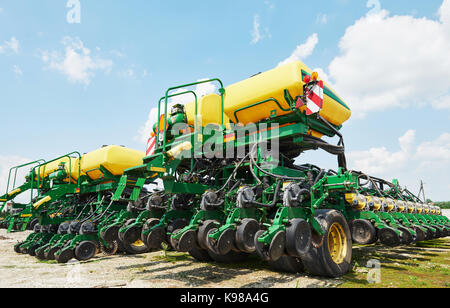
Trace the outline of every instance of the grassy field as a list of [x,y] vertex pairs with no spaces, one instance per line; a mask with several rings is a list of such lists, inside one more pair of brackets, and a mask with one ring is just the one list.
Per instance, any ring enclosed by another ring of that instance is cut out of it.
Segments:
[[[342,288],[450,288],[450,238],[427,241],[410,246],[395,248],[388,248],[381,246],[358,246],[354,248],[353,271],[343,278],[344,282],[338,286]],[[381,264],[381,268],[380,283],[369,283],[367,279],[368,273],[372,268],[366,267],[369,260],[378,260]]]

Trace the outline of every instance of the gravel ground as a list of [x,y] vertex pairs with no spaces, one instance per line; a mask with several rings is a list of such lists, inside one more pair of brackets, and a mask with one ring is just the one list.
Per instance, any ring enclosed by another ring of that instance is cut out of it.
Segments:
[[13,245],[26,238],[29,232],[6,234],[6,230],[0,230],[0,287],[28,288],[49,287],[66,287],[70,288],[87,287],[104,288],[108,287],[127,288],[141,287],[152,288],[175,288],[179,287],[212,288],[239,288],[243,287],[284,288],[332,287],[342,283],[340,279],[320,279],[302,274],[296,275],[276,273],[270,270],[268,266],[257,259],[253,259],[241,264],[226,265],[214,263],[202,263],[194,261],[191,257],[185,254],[170,252],[165,256],[163,252],[157,252],[135,256],[120,255],[108,257],[103,257],[100,253],[99,257],[83,263],[74,262],[66,265],[38,261],[34,256],[16,254],[13,250]]

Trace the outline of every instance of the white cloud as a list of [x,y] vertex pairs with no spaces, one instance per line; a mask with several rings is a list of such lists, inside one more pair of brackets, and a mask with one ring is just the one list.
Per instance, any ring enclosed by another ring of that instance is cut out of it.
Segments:
[[403,167],[407,161],[415,138],[415,130],[409,130],[406,134],[399,138],[400,151],[394,152],[389,152],[386,147],[374,148],[364,151],[354,151],[349,153],[348,155],[350,163],[353,169],[374,175],[381,175],[390,170]]
[[4,45],[0,45],[0,53],[4,53],[8,51],[10,51],[17,54],[19,52],[20,44],[18,40],[14,37],[10,37],[12,38],[8,41],[6,41],[2,44]]
[[450,180],[450,133],[444,132],[434,140],[423,142],[417,145],[415,144],[416,134],[415,130],[410,130],[398,139],[400,150],[396,151],[389,150],[385,147],[372,148],[364,151],[352,151],[347,154],[350,168],[375,176],[387,179],[398,178],[403,185],[414,188],[412,192],[418,191],[418,185],[421,179],[430,184],[427,189],[427,194],[433,199],[444,199],[448,200],[449,197],[446,185]]
[[251,33],[252,37],[251,43],[254,44],[258,43],[259,41],[263,39],[263,36],[260,31],[260,19],[259,15],[256,14],[254,17],[253,24],[253,29]]
[[82,83],[86,85],[89,85],[96,71],[102,71],[106,73],[110,72],[113,65],[112,60],[91,56],[91,50],[84,46],[83,42],[79,38],[65,37],[62,41],[62,43],[65,47],[65,51],[63,57],[58,51],[43,51],[41,57],[43,62],[47,64],[49,69],[65,74],[70,82],[77,83]]
[[[146,123],[138,129],[138,135],[134,139],[141,142],[141,143],[146,144],[155,123],[157,123],[158,117],[158,107],[151,109],[148,115]],[[208,82],[200,84],[195,87],[194,91],[199,99],[204,96],[213,93],[217,91],[217,87],[214,83]],[[191,94],[185,94],[187,95],[182,95],[169,99],[168,108],[168,112],[170,112],[171,107],[177,104],[186,104],[195,100]],[[172,94],[182,93],[188,90],[183,88],[181,89],[175,90]],[[164,114],[164,101],[161,104],[161,114]],[[198,80],[199,81],[209,80],[207,78]]]
[[20,76],[24,74],[23,73],[21,69],[16,65],[14,65],[13,68],[13,72],[14,72],[16,76]]
[[432,103],[431,103],[434,108],[439,110],[442,109],[449,109],[450,111],[450,94],[448,95],[444,95],[433,100]]
[[416,152],[415,157],[421,162],[420,167],[425,167],[434,166],[438,168],[445,165],[450,163],[450,133],[444,133],[434,141],[426,142],[418,146]]
[[379,1],[368,1],[368,7],[374,7],[368,14],[357,21],[347,29],[339,44],[341,54],[334,59],[329,66],[329,75],[337,91],[348,103],[353,110],[354,116],[363,118],[368,112],[380,111],[392,108],[404,108],[421,104],[425,104],[440,108],[447,108],[448,100],[444,103],[439,103],[439,98],[450,96],[450,58],[448,54],[450,47],[450,0],[445,0],[439,10],[439,21],[423,18],[415,18],[411,16],[390,16],[389,12],[380,8]]
[[300,60],[301,61],[303,60],[312,54],[315,48],[319,41],[317,33],[313,33],[306,41],[306,42],[297,46],[293,53],[292,52],[291,56],[286,59],[278,64],[278,66],[286,64],[291,62]]
[[2,8],[0,8],[0,13],[3,13],[4,9]]
[[327,14],[325,14],[319,13],[316,18],[316,24],[323,24],[323,25],[328,23],[328,18]]
[[263,2],[265,3],[264,4],[271,10],[275,9],[276,5],[271,2],[267,0]]

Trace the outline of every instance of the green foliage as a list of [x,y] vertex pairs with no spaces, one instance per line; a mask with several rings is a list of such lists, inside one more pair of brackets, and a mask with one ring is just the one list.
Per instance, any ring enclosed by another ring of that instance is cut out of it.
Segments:
[[443,209],[450,209],[450,201],[445,201],[447,202],[435,202],[435,205],[441,207]]

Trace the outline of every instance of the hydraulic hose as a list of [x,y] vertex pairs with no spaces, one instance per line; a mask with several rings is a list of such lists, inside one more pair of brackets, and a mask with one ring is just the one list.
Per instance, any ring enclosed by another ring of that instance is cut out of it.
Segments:
[[279,191],[281,187],[282,182],[283,181],[279,180],[276,187],[274,192],[274,196],[272,202],[273,203],[267,204],[262,203],[255,201],[251,201],[250,203],[257,206],[269,208],[273,208],[276,204],[278,200],[278,197]]

